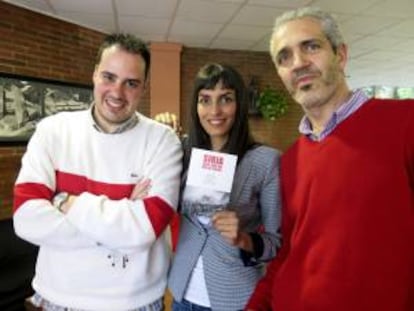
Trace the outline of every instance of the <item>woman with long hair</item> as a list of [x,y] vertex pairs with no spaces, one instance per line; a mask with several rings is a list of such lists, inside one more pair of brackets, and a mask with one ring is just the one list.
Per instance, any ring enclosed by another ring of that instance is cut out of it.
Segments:
[[[188,135],[183,141],[184,155],[184,168],[182,178],[180,229],[178,242],[169,276],[168,286],[173,296],[173,311],[190,310],[242,310],[255,287],[256,283],[263,273],[264,264],[275,256],[280,243],[279,229],[281,217],[279,186],[279,151],[254,141],[249,130],[247,90],[240,74],[233,67],[217,64],[207,64],[200,69],[195,79]],[[236,155],[238,160],[228,206],[223,210],[216,211],[208,222],[204,216],[191,212],[191,189],[185,185],[192,148],[198,148]]]

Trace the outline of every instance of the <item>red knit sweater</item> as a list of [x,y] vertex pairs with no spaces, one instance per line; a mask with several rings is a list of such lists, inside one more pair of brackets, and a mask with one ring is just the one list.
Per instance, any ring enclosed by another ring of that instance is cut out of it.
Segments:
[[283,155],[281,166],[283,205],[283,245],[278,257],[270,264],[266,275],[259,283],[247,307],[256,310],[297,311],[414,311],[414,101],[371,100],[340,124],[324,141],[314,142],[303,136]]

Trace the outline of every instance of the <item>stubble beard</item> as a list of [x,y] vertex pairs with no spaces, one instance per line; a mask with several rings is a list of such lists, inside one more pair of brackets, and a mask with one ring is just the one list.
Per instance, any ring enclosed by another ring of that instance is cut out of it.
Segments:
[[292,86],[292,90],[291,94],[294,100],[300,104],[305,111],[310,110],[317,109],[323,106],[327,103],[335,96],[336,92],[339,82],[339,73],[337,70],[337,68],[331,67],[325,76],[321,75],[319,81],[303,86],[299,89],[294,89]]

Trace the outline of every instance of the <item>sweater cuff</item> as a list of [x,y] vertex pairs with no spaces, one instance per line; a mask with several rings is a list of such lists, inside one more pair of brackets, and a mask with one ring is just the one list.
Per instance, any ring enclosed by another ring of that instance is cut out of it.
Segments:
[[242,249],[240,249],[240,255],[243,262],[245,266],[254,266],[260,263],[259,258],[262,257],[264,249],[264,243],[260,234],[256,233],[249,233],[250,236],[252,240],[253,248],[253,252],[249,252]]

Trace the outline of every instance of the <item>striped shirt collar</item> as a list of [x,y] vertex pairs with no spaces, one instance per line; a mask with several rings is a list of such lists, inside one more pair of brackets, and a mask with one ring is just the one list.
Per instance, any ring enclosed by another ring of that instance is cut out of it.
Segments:
[[131,129],[137,125],[139,121],[138,115],[135,113],[127,120],[120,124],[113,132],[109,133],[108,133],[100,126],[98,124],[94,116],[93,112],[95,108],[94,102],[91,106],[90,111],[92,117],[93,123],[94,128],[98,131],[103,133],[112,134],[119,134],[125,132],[130,129]]
[[339,124],[347,118],[365,103],[369,99],[362,90],[357,89],[353,92],[350,98],[335,111],[330,119],[327,123],[326,126],[319,136],[314,135],[312,131],[312,127],[310,121],[307,116],[304,116],[300,122],[299,127],[299,132],[304,135],[315,141],[320,141],[327,137]]

